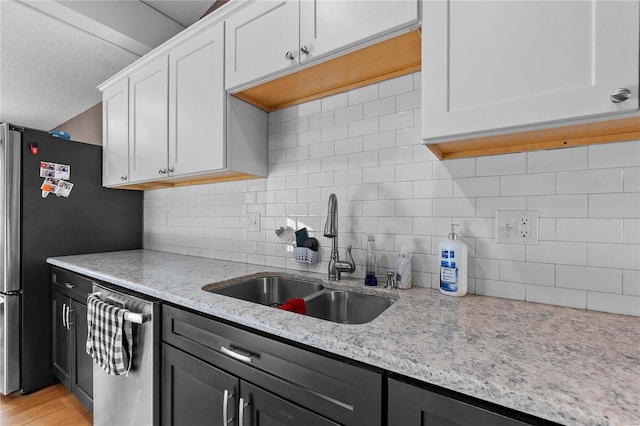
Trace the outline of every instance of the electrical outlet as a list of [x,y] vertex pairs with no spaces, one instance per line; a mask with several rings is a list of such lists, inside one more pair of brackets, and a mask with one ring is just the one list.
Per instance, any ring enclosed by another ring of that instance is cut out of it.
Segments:
[[247,215],[247,232],[260,232],[260,213],[258,212],[249,212]]
[[495,227],[496,243],[538,245],[538,235],[539,211],[522,211],[500,210],[496,212]]

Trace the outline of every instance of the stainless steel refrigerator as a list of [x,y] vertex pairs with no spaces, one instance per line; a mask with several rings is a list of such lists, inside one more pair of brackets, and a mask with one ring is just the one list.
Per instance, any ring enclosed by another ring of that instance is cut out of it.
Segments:
[[50,275],[46,258],[56,256],[135,249],[142,248],[142,215],[143,201],[141,192],[103,188],[101,184],[102,174],[102,147],[94,145],[55,138],[45,132],[0,123],[0,393],[6,394],[19,390],[27,394],[55,382],[51,371],[50,310],[49,293]]

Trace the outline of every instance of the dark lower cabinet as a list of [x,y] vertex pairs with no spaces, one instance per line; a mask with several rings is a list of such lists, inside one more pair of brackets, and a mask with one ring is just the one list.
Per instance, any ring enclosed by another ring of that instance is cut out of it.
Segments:
[[164,304],[162,329],[163,339],[162,419],[163,425],[231,425],[235,426],[306,425],[355,425],[382,426],[382,395],[383,373],[349,363],[278,339],[222,322],[216,319]]
[[338,424],[225,372],[178,349],[163,343],[163,374],[162,425],[188,426],[207,425],[254,426],[287,425],[293,426],[304,425],[338,425]]
[[50,289],[51,323],[51,345],[52,349],[51,360],[51,371],[88,409],[92,411],[93,379],[93,360],[86,352],[87,324],[87,315],[86,298],[91,289],[91,283],[89,279],[73,273],[52,267],[52,281]]
[[530,423],[517,420],[481,407],[446,396],[420,387],[393,379],[388,380],[388,426],[506,426],[525,425]]

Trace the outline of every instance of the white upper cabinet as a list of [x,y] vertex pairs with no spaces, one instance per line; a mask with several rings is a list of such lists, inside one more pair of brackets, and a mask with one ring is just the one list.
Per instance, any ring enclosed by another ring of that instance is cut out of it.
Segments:
[[285,1],[261,0],[252,3],[235,13],[226,20],[225,88],[228,90],[285,73],[300,65],[324,58],[417,23],[420,17],[418,0],[289,0]]
[[225,168],[226,164],[225,157],[225,109],[226,95],[224,89],[224,70],[221,59],[224,54],[224,25],[216,25],[186,40],[169,52],[169,169],[173,175],[183,175]]
[[153,61],[130,75],[129,80],[130,93],[129,98],[130,102],[129,115],[130,137],[129,144],[130,182],[142,181],[157,178],[167,173],[167,164],[168,152],[167,148],[168,134],[168,58],[164,56]]
[[[552,125],[576,119],[607,116],[639,110],[639,1],[478,1],[434,0],[423,2],[423,65],[422,76],[423,98],[423,137],[427,142],[447,139],[457,135],[483,135],[527,126]],[[625,95],[611,95],[618,89],[631,94],[626,100],[614,103],[615,98],[624,99]]]
[[235,86],[299,65],[299,0],[265,0],[253,3],[235,13],[226,20],[226,51],[225,56],[226,78],[226,89]]
[[102,112],[103,116],[103,185],[108,186],[117,185],[129,182],[129,157],[128,153],[129,139],[128,113],[129,113],[128,79],[124,78],[103,92],[103,98]]
[[419,21],[419,3],[414,0],[381,1],[377,0],[340,1],[330,0],[300,0],[300,61],[304,63],[327,55],[335,51],[383,34],[406,26]]

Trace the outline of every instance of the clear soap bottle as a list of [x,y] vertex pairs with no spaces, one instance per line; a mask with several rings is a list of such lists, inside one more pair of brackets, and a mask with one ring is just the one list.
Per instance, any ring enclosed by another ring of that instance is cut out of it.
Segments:
[[375,239],[374,235],[368,235],[367,248],[366,268],[365,285],[370,286],[377,286],[376,270],[377,258],[377,253]]

